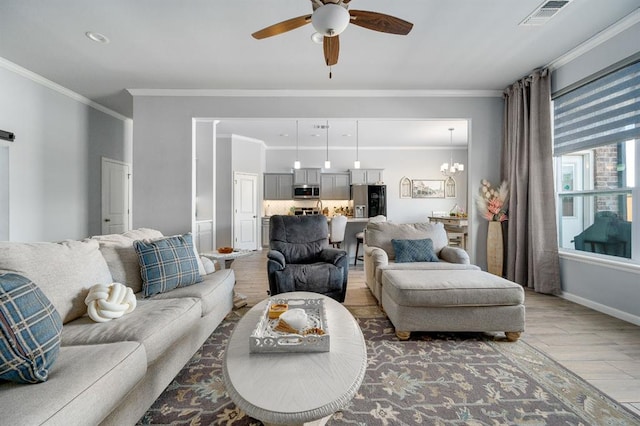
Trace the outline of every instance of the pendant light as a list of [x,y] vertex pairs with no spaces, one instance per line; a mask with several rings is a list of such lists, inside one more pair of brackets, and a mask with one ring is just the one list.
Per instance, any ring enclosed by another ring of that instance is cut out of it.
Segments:
[[450,161],[449,163],[444,163],[440,166],[440,170],[443,175],[450,177],[460,172],[464,171],[464,165],[461,163],[454,163],[452,158],[453,150],[453,134],[454,128],[449,128],[450,134],[450,142],[451,146]]
[[299,124],[297,119],[296,122],[296,155],[294,163],[294,169],[300,169],[301,165],[299,159]]
[[326,126],[326,159],[324,163],[324,168],[326,169],[330,169],[331,167],[331,163],[329,160],[329,126],[328,121],[327,119]]
[[360,122],[356,121],[356,159],[354,162],[354,168],[356,169],[360,169],[361,165],[361,164],[359,160],[359,123]]

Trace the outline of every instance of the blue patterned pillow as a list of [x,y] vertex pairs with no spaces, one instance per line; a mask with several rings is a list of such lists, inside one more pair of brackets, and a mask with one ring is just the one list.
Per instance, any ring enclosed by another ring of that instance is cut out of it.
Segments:
[[402,240],[392,239],[392,243],[395,253],[395,263],[418,262],[440,262],[434,250],[432,239],[428,238],[427,239],[411,240]]
[[0,379],[21,383],[39,383],[47,380],[50,368],[58,356],[60,345],[60,336],[62,328],[62,319],[52,304],[42,291],[29,279],[21,275],[10,273],[2,273],[0,277]]
[[143,293],[145,297],[169,291],[179,287],[185,287],[203,281],[199,272],[197,259],[193,248],[192,237],[189,233],[182,235],[164,238],[152,241],[134,241],[134,247],[138,255],[143,283]]

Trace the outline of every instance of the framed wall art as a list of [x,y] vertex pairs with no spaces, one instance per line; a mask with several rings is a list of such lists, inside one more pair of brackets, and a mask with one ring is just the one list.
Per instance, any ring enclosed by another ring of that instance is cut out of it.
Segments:
[[448,198],[455,198],[456,196],[456,183],[453,177],[449,176],[445,181],[445,197]]
[[422,179],[418,180],[412,180],[412,198],[445,198],[445,187],[444,180],[427,180]]
[[412,189],[411,180],[407,177],[406,176],[401,179],[400,184],[400,198],[411,198],[412,196]]

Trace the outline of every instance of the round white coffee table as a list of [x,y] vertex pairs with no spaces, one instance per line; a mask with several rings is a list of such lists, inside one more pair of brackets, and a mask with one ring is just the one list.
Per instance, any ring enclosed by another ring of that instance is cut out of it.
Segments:
[[356,321],[348,310],[335,300],[319,294],[304,292],[281,293],[271,299],[301,299],[324,298],[330,339],[330,352],[250,353],[249,338],[265,308],[267,300],[261,302],[248,311],[239,322],[229,340],[224,357],[223,376],[230,397],[246,414],[267,424],[323,424],[337,411],[344,407],[355,395],[363,380],[367,364],[367,351],[363,335]]

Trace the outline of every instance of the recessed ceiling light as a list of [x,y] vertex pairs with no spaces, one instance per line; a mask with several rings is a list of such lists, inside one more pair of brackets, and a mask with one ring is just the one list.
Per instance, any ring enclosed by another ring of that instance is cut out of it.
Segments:
[[106,44],[110,42],[109,38],[104,35],[100,33],[88,31],[85,33],[86,37],[87,37],[93,41],[103,44]]

